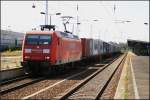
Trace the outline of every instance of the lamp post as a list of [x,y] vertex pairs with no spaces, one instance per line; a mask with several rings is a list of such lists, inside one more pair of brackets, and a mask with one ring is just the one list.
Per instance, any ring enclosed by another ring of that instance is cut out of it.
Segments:
[[[45,0],[45,14],[44,12],[45,16],[45,25],[48,25],[48,0]],[[34,3],[33,2],[32,8],[35,8],[36,7]]]
[[[53,16],[51,15],[61,15],[61,13],[56,13],[54,14],[48,14],[50,17],[50,26],[52,22],[51,18],[52,19],[51,17]],[[44,12],[40,12],[40,14],[47,14]]]

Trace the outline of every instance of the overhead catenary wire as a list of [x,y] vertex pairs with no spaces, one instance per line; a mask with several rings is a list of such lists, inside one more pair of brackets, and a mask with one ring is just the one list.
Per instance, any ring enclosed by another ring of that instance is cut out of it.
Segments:
[[[118,20],[117,16],[116,15],[117,11],[116,13],[117,9],[119,9],[119,6],[117,6],[117,1],[115,1],[114,4],[115,10],[114,8],[115,12],[114,10],[114,15],[113,16],[115,21]],[[115,27],[117,30],[121,35],[121,37],[117,37],[121,39],[122,38],[123,38],[122,34],[123,35],[122,31],[118,25],[117,23],[113,24],[115,25]],[[121,21],[123,22],[119,22],[122,23],[124,24],[124,21]]]
[[[112,23],[111,22],[107,23],[107,28],[105,29],[103,34],[106,34],[104,35],[104,39],[107,39],[105,37],[108,37],[106,36],[107,33],[106,33],[112,25]],[[101,0],[100,3],[103,7],[109,17],[112,16],[109,10],[106,7]],[[112,18],[111,18],[112,19]],[[107,38],[108,39],[108,38]]]
[[[112,16],[111,20],[112,18],[112,21],[114,21],[118,19],[116,15],[117,11],[117,9],[119,9],[117,5],[117,1],[114,1],[113,9],[113,13],[112,13],[107,9],[109,8],[105,6],[101,0],[100,2],[101,4],[108,15],[108,16]],[[122,33],[122,31],[116,23],[115,25],[113,22],[109,24],[111,24],[112,25],[113,23],[115,27],[113,27],[117,29],[115,30],[119,32],[118,33]],[[111,26],[109,25],[108,24],[109,27],[104,31],[109,30],[107,29]],[[116,36],[115,34],[114,34],[113,32],[114,36]],[[119,39],[120,37],[117,36]],[[111,9],[112,9],[112,8],[111,7]],[[121,35],[122,35],[123,34],[121,34]]]

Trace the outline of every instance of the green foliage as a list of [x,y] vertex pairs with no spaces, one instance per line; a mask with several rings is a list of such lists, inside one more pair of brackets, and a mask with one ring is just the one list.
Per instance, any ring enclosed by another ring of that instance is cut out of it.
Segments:
[[21,47],[8,47],[10,48],[6,48],[2,51],[10,51],[8,52],[14,51],[18,51],[22,49]]
[[9,49],[11,49],[11,51],[21,50],[21,48],[19,47],[14,47]]

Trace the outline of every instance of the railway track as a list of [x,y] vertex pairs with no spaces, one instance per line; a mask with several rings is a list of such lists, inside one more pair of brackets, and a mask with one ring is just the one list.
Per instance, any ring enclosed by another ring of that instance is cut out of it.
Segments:
[[6,80],[1,82],[0,85],[1,86],[13,83],[14,82],[22,80],[30,77],[28,74],[24,74],[26,75],[19,76],[15,78]]
[[114,74],[122,62],[125,60],[126,54],[122,55],[124,56],[119,57],[119,58],[112,61],[112,62],[105,66],[101,69],[97,71],[82,81],[74,85],[74,86],[67,90],[63,93],[60,94],[53,98],[53,99],[57,99],[61,100],[70,99],[99,99],[100,97],[103,93],[105,89],[109,83]]
[[25,77],[21,77],[13,80],[9,80],[3,83],[0,88],[1,88],[0,93],[1,94],[5,94],[9,92],[13,91],[17,89],[22,88],[26,86],[30,85],[43,80],[46,78],[42,77],[35,79],[31,79],[30,76],[23,76]]

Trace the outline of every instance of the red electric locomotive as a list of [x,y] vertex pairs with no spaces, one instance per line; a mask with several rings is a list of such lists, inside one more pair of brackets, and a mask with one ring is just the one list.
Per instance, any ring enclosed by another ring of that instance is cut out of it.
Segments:
[[[21,63],[22,65],[28,73],[31,72],[33,73],[42,72],[42,70],[49,70],[52,66],[56,65],[60,65],[63,64],[80,60],[82,55],[82,51],[81,40],[76,36],[72,34],[67,32],[55,31],[54,27],[50,25],[45,25],[40,29],[43,31],[35,31],[27,32],[24,39],[23,43],[22,52],[23,61]],[[44,28],[48,28],[49,30],[54,29],[53,31],[45,31]]]

